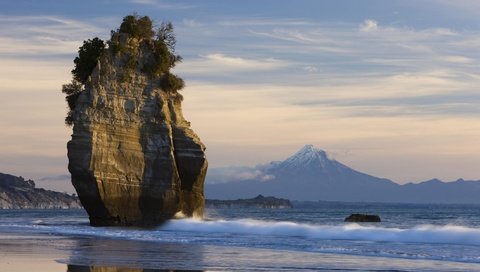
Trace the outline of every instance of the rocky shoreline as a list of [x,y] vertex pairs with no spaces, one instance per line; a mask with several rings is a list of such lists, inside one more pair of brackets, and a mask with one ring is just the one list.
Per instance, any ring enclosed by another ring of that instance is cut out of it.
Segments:
[[221,200],[207,199],[204,205],[208,208],[266,208],[270,209],[285,208],[292,208],[293,206],[289,200],[280,198],[271,197],[265,197],[262,195],[258,195],[257,197],[249,199],[225,200]]
[[44,188],[35,188],[35,184],[33,180],[26,180],[22,177],[17,177],[12,175],[0,173],[0,209],[78,209],[83,207],[76,196],[67,194],[43,189]]

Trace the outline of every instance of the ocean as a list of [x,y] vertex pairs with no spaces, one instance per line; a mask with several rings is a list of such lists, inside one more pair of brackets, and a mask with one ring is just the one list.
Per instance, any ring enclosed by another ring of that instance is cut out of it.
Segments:
[[[237,208],[207,209],[205,220],[195,219],[172,220],[160,227],[148,229],[112,227],[89,227],[87,214],[82,210],[0,210],[0,256],[7,258],[12,251],[29,256],[41,253],[43,249],[56,251],[54,262],[65,267],[59,271],[115,271],[144,271],[181,270],[204,271],[434,271],[480,271],[480,205],[425,205],[403,204],[313,202],[309,203],[297,203],[292,209],[245,209]],[[343,219],[352,213],[378,214],[382,219],[382,223],[345,223]]]

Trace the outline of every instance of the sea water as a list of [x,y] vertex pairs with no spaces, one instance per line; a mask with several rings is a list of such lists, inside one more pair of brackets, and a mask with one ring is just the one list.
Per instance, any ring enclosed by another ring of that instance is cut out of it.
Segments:
[[[70,251],[69,257],[59,261],[72,265],[108,265],[160,269],[215,270],[294,270],[423,271],[480,271],[480,205],[430,205],[318,202],[298,203],[292,209],[255,209],[237,208],[207,209],[205,219],[188,219],[172,220],[157,228],[149,229],[110,227],[92,227],[88,225],[88,218],[84,210],[0,210],[0,233],[39,235],[71,239],[75,243],[54,245]],[[382,219],[382,223],[346,223],[343,219],[352,213],[378,214]]]

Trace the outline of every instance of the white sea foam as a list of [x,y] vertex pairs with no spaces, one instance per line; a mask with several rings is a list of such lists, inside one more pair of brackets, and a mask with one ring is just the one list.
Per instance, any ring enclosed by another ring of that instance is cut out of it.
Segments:
[[480,228],[472,228],[463,226],[447,225],[443,226],[429,225],[422,225],[407,229],[395,228],[388,228],[376,226],[364,226],[357,224],[350,224],[335,226],[303,224],[291,222],[276,222],[247,219],[237,220],[227,220],[205,221],[194,219],[184,219],[182,220],[172,220],[162,227],[161,230],[207,233],[221,233],[244,234],[260,235],[283,236],[295,236],[315,239],[332,240],[350,240],[392,242],[425,243],[436,243],[470,245],[480,245]]
[[283,221],[283,222],[256,220],[250,219],[228,220],[212,220],[212,221],[191,218],[185,219],[171,220],[157,229],[143,230],[139,229],[105,228],[92,227],[85,225],[45,225],[43,221],[39,220],[32,225],[14,225],[8,224],[3,227],[10,228],[20,228],[26,231],[43,232],[71,235],[84,235],[120,239],[166,241],[175,242],[178,237],[167,232],[181,232],[188,234],[224,234],[226,238],[231,234],[288,237],[299,237],[308,239],[329,240],[342,240],[388,242],[396,242],[434,244],[451,244],[480,246],[480,228],[475,228],[463,226],[449,225],[442,226],[436,225],[421,225],[410,228],[399,228],[376,226],[368,226],[356,224],[332,225],[320,225],[299,223]]

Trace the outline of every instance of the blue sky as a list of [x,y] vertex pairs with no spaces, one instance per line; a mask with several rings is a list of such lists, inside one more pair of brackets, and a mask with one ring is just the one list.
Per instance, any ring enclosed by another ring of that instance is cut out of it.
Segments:
[[211,167],[234,165],[251,165],[284,158],[306,144],[313,144],[329,152],[332,157],[359,170],[402,183],[437,178],[452,180],[457,178],[480,179],[478,168],[480,161],[480,67],[480,1],[309,1],[305,0],[287,1],[170,1],[150,0],[112,1],[17,1],[0,1],[0,111],[2,132],[0,136],[0,171],[37,179],[42,184],[64,190],[72,189],[65,179],[67,173],[66,145],[71,131],[63,125],[66,106],[60,90],[61,84],[68,82],[76,53],[83,40],[97,36],[107,40],[111,29],[117,28],[124,16],[133,12],[149,16],[157,22],[172,21],[177,33],[177,50],[185,59],[174,71],[186,80],[184,113],[207,146]]

